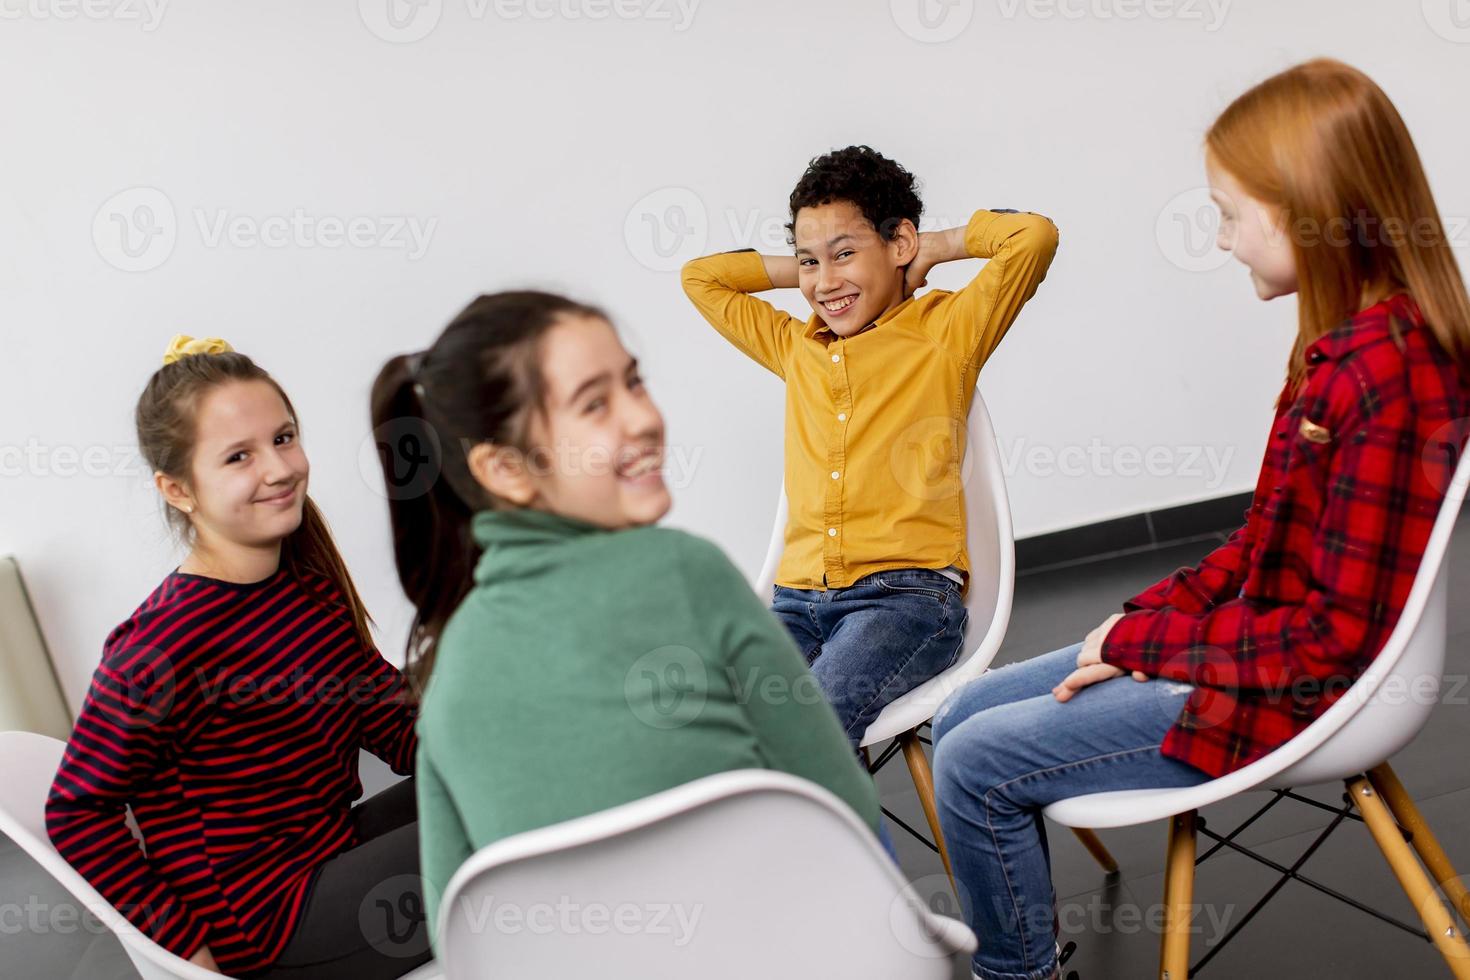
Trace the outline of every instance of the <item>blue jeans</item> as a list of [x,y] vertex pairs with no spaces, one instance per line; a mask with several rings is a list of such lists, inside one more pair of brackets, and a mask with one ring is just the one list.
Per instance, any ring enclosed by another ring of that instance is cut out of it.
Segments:
[[955,663],[961,651],[967,617],[959,585],[939,572],[926,569],[899,569],[867,575],[845,589],[809,590],[775,586],[772,610],[793,637],[855,749],[869,726],[887,704]]
[[1056,701],[1051,689],[1075,669],[1081,643],[989,672],[957,691],[941,705],[933,720],[935,786],[939,814],[964,915],[980,941],[972,969],[984,980],[1047,980],[1055,974],[1057,926],[1042,808],[1061,799],[1103,791],[1191,786],[1211,778],[1199,769],[1160,754],[1160,746],[1193,688],[1189,685],[1155,678],[1141,683],[1125,675],[1084,688],[1065,703]]

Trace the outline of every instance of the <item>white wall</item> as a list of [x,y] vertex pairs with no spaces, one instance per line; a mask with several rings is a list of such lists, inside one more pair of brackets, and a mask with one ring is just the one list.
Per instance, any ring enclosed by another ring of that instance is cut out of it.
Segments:
[[[360,469],[369,379],[388,354],[423,346],[474,293],[527,284],[558,288],[609,307],[643,360],[677,453],[697,463],[669,521],[711,536],[753,575],[764,550],[780,468],[781,388],[695,317],[667,266],[699,251],[763,244],[807,158],[833,147],[866,141],[920,174],[930,215],[959,222],[978,206],[1044,211],[1062,228],[1062,247],[1046,283],[981,377],[1008,457],[1017,530],[1024,535],[1250,488],[1295,322],[1293,300],[1259,305],[1238,265],[1194,272],[1176,197],[1203,184],[1199,140],[1214,114],[1247,85],[1306,56],[1335,55],[1369,70],[1394,98],[1415,134],[1443,210],[1465,241],[1470,153],[1460,95],[1470,88],[1470,48],[1446,1],[1204,0],[923,0],[951,40],[923,41],[911,0],[803,3],[744,0],[572,0],[421,0],[418,41],[390,43],[384,1],[150,0],[0,0],[0,130],[4,135],[0,252],[0,464],[0,550],[20,556],[72,703],[81,698],[106,632],[132,610],[174,563],[146,474],[127,471],[133,401],[173,332],[224,336],[277,374],[300,408],[318,498],[396,654],[408,619],[391,567],[384,504]],[[281,248],[208,236],[221,215],[257,228],[298,211],[313,220],[367,218],[374,243],[329,247],[305,232]],[[165,231],[134,262],[121,253],[114,217],[146,219]],[[1150,447],[1171,447],[1173,473],[1120,476],[1112,469]],[[422,256],[378,239],[398,216],[430,232]],[[1082,476],[1049,472],[1042,453],[1068,450],[1103,461]],[[974,262],[936,269],[930,283],[954,288],[976,272]],[[648,222],[663,222],[667,264],[654,251]],[[1208,450],[1228,463],[1216,472],[1190,455]],[[805,314],[797,293],[779,299]]]

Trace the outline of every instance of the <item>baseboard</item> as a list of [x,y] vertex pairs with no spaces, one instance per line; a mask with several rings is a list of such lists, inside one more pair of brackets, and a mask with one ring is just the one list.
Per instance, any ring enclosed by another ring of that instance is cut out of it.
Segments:
[[1246,492],[1123,517],[1020,539],[1016,543],[1017,574],[1021,574],[1097,560],[1122,554],[1141,552],[1184,541],[1211,538],[1239,527],[1253,494]]

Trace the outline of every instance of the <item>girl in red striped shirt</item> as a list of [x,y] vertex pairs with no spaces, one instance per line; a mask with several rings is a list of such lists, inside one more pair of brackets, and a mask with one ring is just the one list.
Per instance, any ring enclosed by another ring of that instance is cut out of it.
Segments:
[[[357,807],[359,749],[368,749],[403,776],[414,768],[416,706],[403,677],[375,649],[365,610],[319,510],[307,494],[309,470],[289,397],[267,373],[225,343],[179,337],[142,394],[136,412],[138,439],[172,524],[190,548],[186,558],[108,638],[45,808],[48,833],[59,852],[136,927],[166,949],[207,969],[242,977],[389,978],[400,976],[430,956],[422,915],[413,783],[408,779]],[[129,809],[140,833],[137,841],[126,823]]]

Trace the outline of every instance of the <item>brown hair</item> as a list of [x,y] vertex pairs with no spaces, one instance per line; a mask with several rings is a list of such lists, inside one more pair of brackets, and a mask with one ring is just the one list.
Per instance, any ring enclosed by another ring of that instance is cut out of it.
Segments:
[[1330,58],[1302,63],[1263,81],[1234,100],[1207,131],[1206,152],[1253,197],[1280,210],[1282,229],[1289,235],[1299,277],[1299,326],[1287,374],[1294,391],[1305,375],[1305,348],[1360,310],[1365,291],[1381,297],[1405,289],[1416,302],[1439,345],[1465,370],[1470,370],[1470,302],[1415,146],[1399,113],[1383,91],[1363,72]]
[[[135,422],[140,452],[150,467],[186,485],[190,482],[197,429],[197,413],[204,396],[228,383],[259,381],[270,385],[279,395],[299,431],[299,420],[290,399],[278,383],[247,356],[237,352],[186,355],[154,372],[137,402]],[[301,524],[282,541],[281,565],[313,597],[317,593],[303,581],[305,574],[324,576],[338,588],[352,618],[359,640],[368,648],[376,646],[368,626],[372,622],[331,535],[327,522],[309,495],[305,498]],[[167,520],[187,545],[194,542],[194,527],[187,516],[174,507],[165,505]]]
[[397,571],[405,593],[415,607],[406,657],[410,679],[420,692],[432,673],[439,640],[451,615],[471,589],[480,551],[470,532],[474,512],[515,506],[488,493],[470,473],[467,454],[474,445],[487,442],[529,453],[533,415],[544,409],[545,385],[540,363],[542,341],[550,328],[567,315],[607,318],[600,310],[551,293],[515,291],[479,296],[452,321],[425,352],[391,358],[380,371],[371,390],[372,422],[386,481]]

